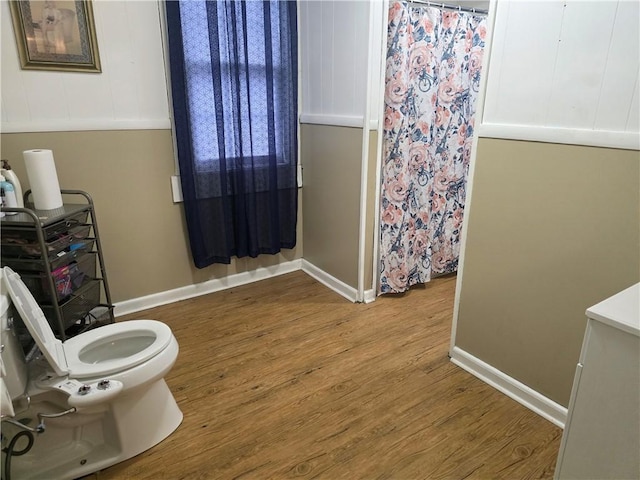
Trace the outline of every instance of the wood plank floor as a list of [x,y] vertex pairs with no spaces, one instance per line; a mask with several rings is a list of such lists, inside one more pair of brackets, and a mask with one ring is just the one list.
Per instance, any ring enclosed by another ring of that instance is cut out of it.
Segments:
[[154,318],[170,325],[181,347],[178,361],[166,379],[184,413],[184,422],[168,439],[141,455],[91,476],[101,479],[261,479],[271,478],[368,479],[517,479],[552,478],[562,430],[452,364],[447,357],[456,277],[444,277],[399,296],[384,296],[371,304],[352,304],[300,271],[295,273],[141,312],[127,318]]

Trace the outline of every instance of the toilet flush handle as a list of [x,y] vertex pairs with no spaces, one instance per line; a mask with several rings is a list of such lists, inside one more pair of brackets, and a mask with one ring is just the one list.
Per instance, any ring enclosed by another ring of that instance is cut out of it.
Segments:
[[110,380],[106,379],[102,379],[104,380],[99,381],[97,385],[97,388],[100,390],[105,390],[109,388],[110,386]]
[[91,386],[87,384],[84,384],[80,386],[77,391],[78,394],[83,396],[88,394],[91,390]]
[[121,381],[115,380],[103,380],[91,383],[84,384],[77,380],[64,378],[56,383],[51,383],[48,388],[62,391],[68,395],[67,401],[69,406],[79,408],[92,407],[109,401],[120,393],[123,389],[124,385]]

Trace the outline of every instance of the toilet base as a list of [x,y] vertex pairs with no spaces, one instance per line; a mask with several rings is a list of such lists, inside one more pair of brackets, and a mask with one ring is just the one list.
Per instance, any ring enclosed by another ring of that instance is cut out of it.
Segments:
[[[36,435],[34,445],[28,453],[11,458],[11,475],[14,480],[47,478],[70,479],[81,477],[121,462],[141,453],[159,443],[171,434],[181,423],[183,416],[163,378],[123,394],[100,408],[78,412],[55,419],[45,419],[46,429],[44,433]],[[66,409],[64,398],[56,392],[47,392],[34,398],[28,411],[18,415],[16,419],[27,422],[32,428],[38,423],[37,414],[59,412]],[[1,431],[8,439],[12,438],[20,429],[5,422]],[[24,448],[22,444],[17,444],[18,449]]]

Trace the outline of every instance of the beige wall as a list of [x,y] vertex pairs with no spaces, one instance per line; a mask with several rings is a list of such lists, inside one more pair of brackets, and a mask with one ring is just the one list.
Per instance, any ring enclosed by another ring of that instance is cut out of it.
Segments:
[[262,255],[255,259],[232,259],[231,265],[216,265],[200,270],[194,268],[189,248],[182,206],[172,202],[170,178],[175,172],[171,135],[170,130],[128,130],[124,131],[103,131],[1,134],[1,156],[8,159],[23,185],[29,186],[21,152],[26,149],[45,148],[53,150],[61,189],[81,189],[90,193],[94,200],[113,302],[122,301],[251,270],[300,258],[302,251],[301,206],[299,211],[297,248],[284,251],[278,255]]
[[456,341],[457,346],[562,405],[567,406],[586,324],[585,309],[636,282],[640,279],[640,158],[637,151],[490,139],[480,139],[468,220],[468,232],[462,279]]
[[359,226],[360,180],[362,149],[362,129],[319,125],[303,124],[301,128],[301,158],[303,169],[303,183],[304,253],[304,258],[315,266],[352,287],[358,288],[358,248]]

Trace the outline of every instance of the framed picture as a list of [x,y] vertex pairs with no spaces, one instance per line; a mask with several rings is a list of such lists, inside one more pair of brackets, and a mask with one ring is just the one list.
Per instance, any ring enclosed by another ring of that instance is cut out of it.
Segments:
[[75,1],[30,0],[26,1],[9,1],[22,69],[75,71],[80,72],[101,72],[92,7],[90,0]]

